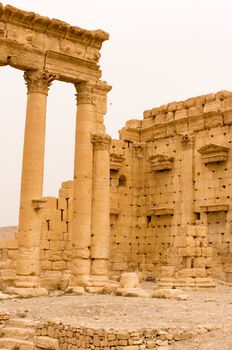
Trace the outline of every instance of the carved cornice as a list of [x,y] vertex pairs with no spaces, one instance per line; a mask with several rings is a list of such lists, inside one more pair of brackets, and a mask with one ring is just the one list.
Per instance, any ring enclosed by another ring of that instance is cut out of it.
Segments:
[[95,151],[96,150],[105,150],[109,151],[110,145],[112,140],[110,136],[106,134],[102,133],[98,133],[96,134],[92,134],[91,137],[91,142],[93,143]]
[[229,148],[227,147],[222,146],[214,144],[209,144],[200,148],[198,151],[202,156],[202,159],[205,164],[210,163],[220,162],[224,162],[227,161],[228,157]]
[[125,160],[125,158],[121,155],[119,155],[115,153],[111,153],[110,156],[110,170],[119,171],[122,166],[122,164]]
[[74,41],[86,45],[86,41],[93,47],[100,49],[104,41],[109,39],[109,34],[101,30],[87,30],[80,28],[76,26],[71,26],[67,23],[39,15],[33,12],[25,11],[9,5],[4,6],[0,4],[0,22],[6,22],[36,31],[40,32],[60,38],[65,38],[69,40]]
[[58,79],[58,77],[56,74],[52,74],[44,70],[39,70],[35,71],[26,71],[24,74],[24,78],[28,89],[28,93],[39,93],[48,94],[48,91],[51,84],[53,80]]
[[153,155],[148,158],[148,162],[150,162],[152,171],[158,171],[167,170],[171,170],[172,168],[173,163],[174,159],[175,158],[171,157],[161,154],[157,154],[159,155]]

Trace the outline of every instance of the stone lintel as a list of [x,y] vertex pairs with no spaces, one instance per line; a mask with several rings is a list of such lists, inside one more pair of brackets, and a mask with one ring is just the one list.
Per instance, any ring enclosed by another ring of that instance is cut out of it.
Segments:
[[101,72],[98,65],[92,62],[76,57],[51,50],[47,51],[41,51],[35,48],[25,47],[18,42],[11,43],[12,41],[0,37],[0,66],[9,65],[13,67],[24,71],[33,70],[40,70],[45,69],[51,73],[59,75],[59,80],[66,82],[75,83],[82,81],[91,81],[95,83],[101,76]]
[[164,216],[171,215],[171,217],[174,213],[174,209],[172,208],[168,208],[165,207],[161,208],[152,208],[149,210],[149,214],[155,216]]
[[207,204],[209,205],[200,206],[200,210],[203,212],[216,212],[223,211],[227,212],[229,209],[229,205],[227,204]]
[[48,70],[53,73],[53,72],[59,75],[59,80],[75,83],[82,81],[91,81],[96,82],[96,78],[97,79],[101,77],[101,73],[99,69],[99,65],[96,65],[95,63],[65,54],[50,50],[46,53],[45,68]]

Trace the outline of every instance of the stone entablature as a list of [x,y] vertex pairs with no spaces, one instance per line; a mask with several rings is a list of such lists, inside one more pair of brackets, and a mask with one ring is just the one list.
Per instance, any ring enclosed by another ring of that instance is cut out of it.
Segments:
[[3,49],[0,52],[0,65],[10,65],[16,68],[24,70],[39,70],[43,69],[59,75],[60,80],[73,82],[86,81],[96,81],[101,75],[98,63],[100,56],[99,49],[100,51],[103,42],[109,38],[109,34],[101,30],[86,30],[55,19],[51,19],[47,17],[41,16],[33,12],[29,12],[21,10],[9,5],[4,6],[0,3],[0,45]]

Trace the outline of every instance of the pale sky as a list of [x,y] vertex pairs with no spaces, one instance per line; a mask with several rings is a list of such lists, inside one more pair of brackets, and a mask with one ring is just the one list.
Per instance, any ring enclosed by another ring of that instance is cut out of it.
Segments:
[[[8,4],[22,9],[36,12],[42,15],[59,19],[86,29],[104,29],[110,33],[110,40],[104,43],[100,62],[103,75],[102,79],[114,87],[108,96],[108,112],[105,118],[108,133],[117,138],[117,130],[122,128],[127,119],[141,119],[144,110],[166,103],[182,100],[194,96],[222,90],[232,90],[232,19],[232,0],[65,0],[11,0]],[[13,225],[17,224],[18,218],[19,197],[26,102],[26,90],[21,71],[17,71],[10,67],[0,67],[1,101],[0,134],[0,192],[1,196],[0,217],[0,226]],[[51,88],[48,99],[44,196],[57,196],[58,190],[62,181],[72,179],[73,173],[75,118],[76,105],[73,85],[55,82]],[[3,1],[4,6],[8,3]]]

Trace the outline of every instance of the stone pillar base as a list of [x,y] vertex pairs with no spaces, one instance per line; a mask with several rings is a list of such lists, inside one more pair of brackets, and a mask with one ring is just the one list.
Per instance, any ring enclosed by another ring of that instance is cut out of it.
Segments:
[[75,275],[77,276],[72,276],[69,284],[69,288],[76,287],[102,287],[106,286],[109,282],[108,276],[90,275]]
[[206,288],[215,288],[215,284],[214,280],[210,277],[199,277],[195,278],[189,277],[162,277],[159,281],[158,285],[156,288],[160,289],[165,288],[180,288],[186,290],[200,290]]
[[15,284],[14,282],[16,288],[36,288],[40,287],[40,280],[38,276],[18,275],[17,276],[15,282]]

